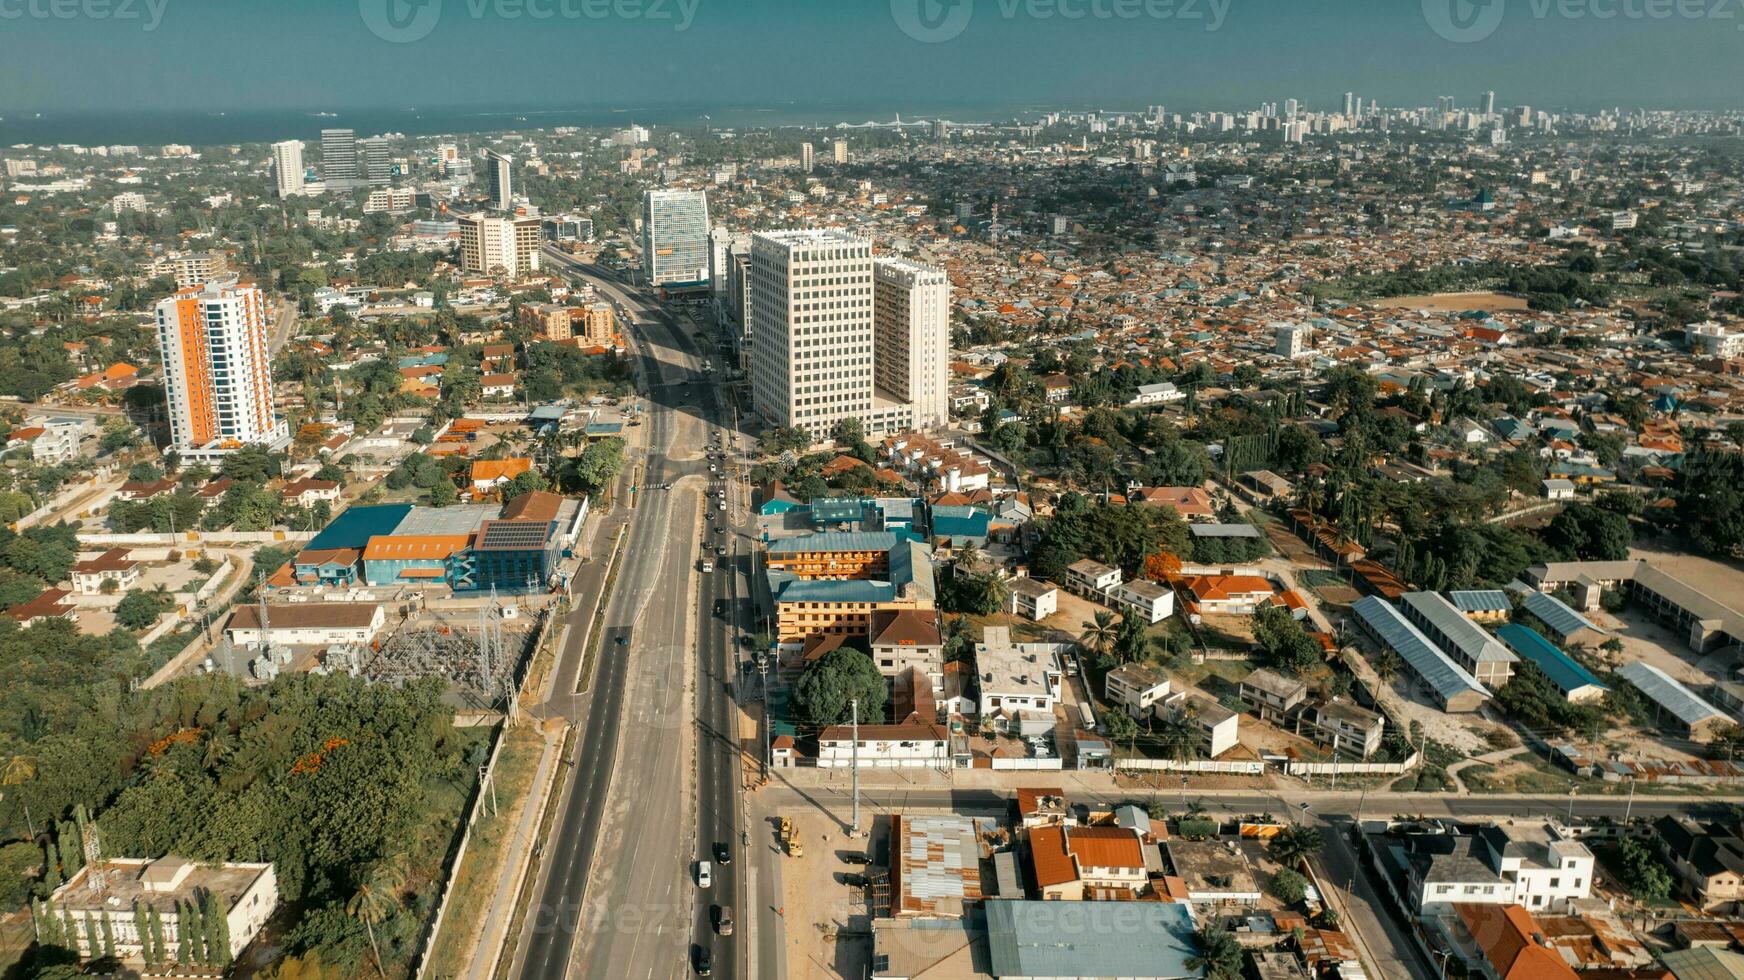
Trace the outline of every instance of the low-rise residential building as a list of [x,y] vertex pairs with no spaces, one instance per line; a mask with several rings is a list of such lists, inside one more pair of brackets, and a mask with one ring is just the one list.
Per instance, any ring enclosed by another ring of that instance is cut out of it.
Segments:
[[936,681],[943,668],[943,641],[937,625],[937,613],[931,609],[900,609],[873,613],[869,641],[873,659],[884,676],[893,678],[913,668]]
[[1593,853],[1581,842],[1566,836],[1551,824],[1490,824],[1474,834],[1370,834],[1369,840],[1374,862],[1398,900],[1415,914],[1431,916],[1449,914],[1458,903],[1478,903],[1504,906],[1517,904],[1534,911],[1564,911],[1591,894],[1595,866]]
[[1105,678],[1105,699],[1108,703],[1124,708],[1133,718],[1142,718],[1154,713],[1154,706],[1167,700],[1171,691],[1171,683],[1168,677],[1155,669],[1141,664],[1123,664],[1108,672]]
[[1298,678],[1286,676],[1266,668],[1260,668],[1252,672],[1239,683],[1238,692],[1241,699],[1252,707],[1259,718],[1272,723],[1283,723],[1307,698],[1307,684]]
[[1308,705],[1296,715],[1296,732],[1333,749],[1335,755],[1347,753],[1365,760],[1379,750],[1385,733],[1385,718],[1382,714],[1348,701],[1336,700]]
[[1175,597],[1172,588],[1144,579],[1138,579],[1118,585],[1111,594],[1111,598],[1119,605],[1145,622],[1155,625],[1173,614]]
[[75,594],[90,596],[103,593],[105,583],[113,583],[108,592],[124,592],[136,586],[141,576],[141,564],[130,558],[130,550],[125,548],[112,548],[96,558],[81,561],[72,567],[71,576]]
[[1196,694],[1188,694],[1169,703],[1169,711],[1176,717],[1184,719],[1200,733],[1200,749],[1207,758],[1214,759],[1238,745],[1240,715],[1216,702]]
[[1271,603],[1275,593],[1271,581],[1257,575],[1195,575],[1184,579],[1183,586],[1189,597],[1188,612],[1194,615],[1252,615],[1263,605]]
[[1008,584],[1010,612],[1014,615],[1021,615],[1033,621],[1040,621],[1057,612],[1058,589],[1052,584],[1028,577],[1012,579]]
[[1654,820],[1655,844],[1666,865],[1676,876],[1682,893],[1687,895],[1705,911],[1735,911],[1744,900],[1744,843],[1733,830],[1717,824],[1702,824],[1691,818],[1668,815]]
[[1089,559],[1083,559],[1069,565],[1065,574],[1066,580],[1065,585],[1071,591],[1096,601],[1106,601],[1108,594],[1122,584],[1121,570]]
[[1133,829],[1115,826],[1071,826],[1060,824],[1032,828],[1027,835],[1034,878],[1043,899],[1052,901],[1111,900],[1131,900],[1145,895],[1150,889],[1148,869],[1141,837]]

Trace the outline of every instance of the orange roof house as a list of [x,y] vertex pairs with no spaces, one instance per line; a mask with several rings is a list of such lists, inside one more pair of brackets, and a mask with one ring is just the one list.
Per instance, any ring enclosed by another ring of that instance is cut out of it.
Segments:
[[108,390],[130,387],[137,379],[139,371],[136,367],[123,363],[116,363],[100,371],[81,376],[75,383],[80,390],[98,387]]
[[1465,928],[1482,951],[1491,968],[1491,972],[1502,980],[1577,980],[1577,974],[1558,953],[1536,941],[1544,935],[1532,915],[1519,905],[1504,906],[1476,903],[1457,903],[1452,907]]
[[475,494],[490,491],[520,475],[532,471],[533,461],[529,458],[508,458],[500,460],[477,460],[472,465],[471,474]]

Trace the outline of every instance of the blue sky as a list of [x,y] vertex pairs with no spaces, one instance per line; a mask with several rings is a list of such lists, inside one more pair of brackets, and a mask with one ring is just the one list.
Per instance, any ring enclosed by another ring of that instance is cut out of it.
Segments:
[[[0,111],[97,109],[164,110],[348,108],[459,105],[604,105],[805,103],[1164,105],[1183,108],[1231,108],[1294,96],[1311,106],[1332,107],[1347,88],[1391,104],[1424,104],[1445,93],[1470,106],[1483,89],[1496,89],[1500,105],[1588,108],[1613,105],[1730,108],[1744,102],[1744,0],[1478,0],[1297,0],[0,0]],[[930,4],[935,25],[972,10],[961,32],[937,44],[906,35],[893,11]],[[365,12],[410,2],[438,6],[396,8],[415,33],[438,8],[433,28],[419,40],[392,44],[367,27]],[[1451,6],[1484,37],[1467,44],[1447,40],[1430,27]],[[53,17],[52,2],[108,16]]]

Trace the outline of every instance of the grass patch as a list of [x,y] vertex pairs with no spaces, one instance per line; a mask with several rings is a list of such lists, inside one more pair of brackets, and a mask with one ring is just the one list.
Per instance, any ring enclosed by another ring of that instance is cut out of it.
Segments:
[[508,856],[528,848],[531,843],[512,840],[543,749],[544,737],[536,726],[524,725],[509,729],[497,764],[497,799],[502,809],[493,816],[481,816],[456,875],[449,911],[431,952],[430,972],[432,976],[452,977],[461,975],[468,965],[478,932],[491,905],[498,877]]

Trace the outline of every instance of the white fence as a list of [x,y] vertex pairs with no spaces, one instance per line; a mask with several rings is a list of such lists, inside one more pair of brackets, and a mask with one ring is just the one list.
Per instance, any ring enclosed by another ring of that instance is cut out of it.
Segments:
[[1159,771],[1243,775],[1264,775],[1267,763],[1261,761],[1245,761],[1193,760],[1185,762],[1163,759],[1125,758],[1115,760],[1115,769],[1121,770]]
[[1313,763],[1291,761],[1285,765],[1285,771],[1291,776],[1340,775],[1398,775],[1414,770],[1421,763],[1421,754],[1416,752],[1402,762],[1392,763],[1351,762]]
[[992,758],[991,763],[992,770],[1015,771],[1057,771],[1063,769],[1063,760],[1059,758]]
[[256,532],[225,531],[203,532],[194,531],[171,534],[145,533],[126,534],[94,532],[77,534],[80,543],[105,549],[118,546],[147,547],[178,547],[268,544],[298,542],[307,542],[315,536],[313,532],[276,530]]

